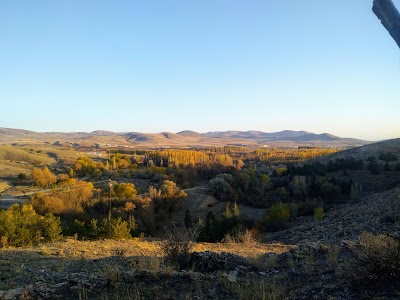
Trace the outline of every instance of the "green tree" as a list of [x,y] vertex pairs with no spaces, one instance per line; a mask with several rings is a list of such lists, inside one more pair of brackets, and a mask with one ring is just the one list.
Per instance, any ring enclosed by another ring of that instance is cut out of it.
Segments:
[[375,175],[379,175],[380,172],[378,163],[377,162],[374,158],[373,160],[371,160],[368,166],[368,170],[372,173],[371,174]]
[[224,216],[227,220],[228,219],[232,217],[231,204],[229,201],[227,202],[226,203],[226,204]]
[[288,205],[281,202],[278,202],[278,203],[269,208],[269,210],[267,216],[266,215],[265,220],[266,226],[268,231],[276,231],[285,228],[289,220],[290,214]]
[[46,241],[54,242],[62,238],[61,231],[62,233],[61,222],[60,217],[55,217],[53,214],[49,213],[45,215],[45,216],[42,220],[42,224],[43,236]]
[[212,194],[217,198],[221,200],[224,200],[230,197],[231,191],[231,187],[227,181],[226,181],[222,178],[214,178],[209,181],[209,190],[211,194]]
[[233,217],[240,217],[240,211],[238,207],[236,200],[233,205],[232,213]]
[[114,218],[110,220],[109,218],[104,218],[102,221],[100,225],[100,230],[103,236],[110,239],[122,239],[131,237],[130,232],[131,230],[129,225],[128,222],[124,221],[119,217],[118,218]]
[[27,177],[25,173],[19,173],[17,177],[18,179],[19,180],[23,180],[27,178],[25,177]]
[[324,211],[325,210],[321,207],[316,207],[314,210],[314,220],[319,221],[323,219],[325,214]]
[[8,244],[12,246],[18,246],[35,245],[42,241],[54,241],[60,239],[61,228],[60,219],[51,215],[42,216],[36,213],[32,205],[28,204],[21,207],[17,204],[13,204],[7,211],[0,211],[0,237],[4,237]]

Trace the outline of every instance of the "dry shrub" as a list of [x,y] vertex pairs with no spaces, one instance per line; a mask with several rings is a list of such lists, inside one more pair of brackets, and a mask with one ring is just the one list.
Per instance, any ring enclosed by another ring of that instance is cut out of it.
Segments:
[[126,255],[127,251],[127,249],[119,248],[113,248],[111,252],[113,256],[118,256],[122,257]]
[[394,288],[398,288],[400,285],[400,240],[396,238],[387,235],[381,234],[376,235],[364,232],[361,236],[360,239],[359,247],[353,249],[354,252],[357,258],[357,263],[352,268],[352,277],[353,281],[357,286],[361,286],[365,285],[369,287],[377,285],[385,285],[387,289]]
[[166,257],[166,263],[176,267],[176,268],[181,269],[188,268],[189,266],[191,248],[195,239],[195,233],[185,228],[178,228],[174,227],[171,231],[166,231],[166,239],[163,245],[162,244],[162,249]]
[[6,248],[8,245],[8,237],[6,236],[2,236],[0,241],[2,248]]
[[253,231],[248,229],[245,229],[247,230],[238,233],[236,237],[230,234],[226,234],[223,239],[222,242],[225,243],[241,243],[247,245],[254,245],[258,243],[254,236],[255,235]]
[[335,269],[338,263],[338,259],[340,252],[340,248],[337,246],[332,245],[328,245],[327,248],[327,260],[328,264],[331,269]]
[[245,231],[239,233],[238,236],[238,240],[242,243],[248,245],[256,244],[259,242],[255,239],[254,235],[255,235],[253,231],[251,230],[246,229]]
[[259,270],[263,270],[274,269],[279,267],[278,254],[274,253],[270,252],[272,253],[267,253],[254,258],[247,258],[247,261],[254,267]]
[[278,276],[267,278],[257,279],[241,283],[243,284],[232,283],[229,287],[236,299],[241,299],[245,300],[249,299],[272,300],[287,299],[288,297],[286,287],[284,282],[284,278]]

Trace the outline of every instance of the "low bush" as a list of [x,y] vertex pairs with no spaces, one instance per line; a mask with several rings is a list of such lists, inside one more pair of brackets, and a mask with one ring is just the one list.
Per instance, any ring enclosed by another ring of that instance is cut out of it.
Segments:
[[193,243],[195,233],[185,228],[178,228],[180,229],[174,227],[172,231],[167,231],[165,241],[162,246],[162,249],[165,255],[166,263],[178,269],[184,269],[189,267],[190,259],[190,254]]
[[370,233],[362,233],[360,240],[359,247],[355,248],[354,252],[356,255],[357,261],[355,265],[351,267],[352,281],[357,288],[372,288],[377,286],[384,287],[389,292],[394,290],[400,288],[400,240],[397,238],[382,234],[375,235]]
[[277,231],[285,228],[289,220],[290,215],[289,211],[289,207],[288,205],[281,202],[278,203],[269,208],[269,211],[267,215],[264,219],[267,231]]

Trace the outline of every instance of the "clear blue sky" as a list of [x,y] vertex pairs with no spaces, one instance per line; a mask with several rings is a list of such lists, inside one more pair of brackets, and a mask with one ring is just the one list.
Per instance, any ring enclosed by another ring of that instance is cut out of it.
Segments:
[[[91,131],[96,130],[156,132],[167,131],[175,132],[188,129],[200,132],[219,130],[258,130],[270,132],[288,129],[309,131],[318,133],[327,132],[341,136],[373,140],[400,137],[400,50],[372,12],[372,0],[281,0],[277,1],[193,0],[170,1],[160,0],[133,1],[69,0],[25,1],[5,0],[0,2],[0,127],[20,128],[38,131]],[[400,7],[400,0],[392,0]]]

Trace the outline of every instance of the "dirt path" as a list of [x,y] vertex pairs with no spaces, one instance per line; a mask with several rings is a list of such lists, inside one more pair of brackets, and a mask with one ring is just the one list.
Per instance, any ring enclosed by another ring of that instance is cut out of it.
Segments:
[[7,209],[12,205],[16,203],[21,204],[19,205],[25,204],[29,202],[29,199],[25,197],[17,197],[7,194],[6,194],[0,197],[0,209]]

